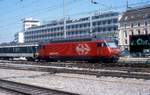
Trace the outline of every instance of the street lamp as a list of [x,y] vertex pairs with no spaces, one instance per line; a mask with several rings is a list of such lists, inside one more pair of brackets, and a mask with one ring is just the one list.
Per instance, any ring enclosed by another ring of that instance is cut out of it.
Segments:
[[65,39],[67,35],[66,30],[66,4],[65,0],[63,0],[63,12],[64,24],[64,37]]
[[[66,25],[66,0],[63,0],[63,11],[64,25],[64,38],[67,38]],[[93,36],[92,31],[92,14],[90,17],[90,32]],[[93,4],[97,4],[99,3],[94,0],[90,0],[91,3]]]
[[[94,36],[93,30],[92,27],[93,27],[92,22],[92,12],[90,15],[90,36]],[[99,3],[93,0],[90,0],[92,4],[97,4]]]

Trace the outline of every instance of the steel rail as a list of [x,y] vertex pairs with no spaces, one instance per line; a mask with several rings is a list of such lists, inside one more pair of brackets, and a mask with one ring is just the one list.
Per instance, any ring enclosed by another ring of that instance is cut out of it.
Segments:
[[68,92],[57,90],[52,89],[48,88],[40,87],[27,84],[17,82],[11,81],[0,79],[0,88],[6,89],[12,91],[26,95],[78,95],[80,94],[76,94],[74,93]]
[[142,70],[142,68],[137,71],[138,69],[129,68],[123,69],[125,68],[116,69],[118,70],[112,69],[96,69],[82,68],[78,68],[66,67],[50,66],[45,66],[31,65],[19,64],[21,65],[17,64],[0,64],[0,68],[7,69],[25,70],[38,71],[46,72],[50,72],[50,74],[57,73],[72,73],[77,74],[92,75],[96,75],[97,77],[104,76],[120,77],[129,78],[145,79],[150,79],[150,72],[143,72],[141,71],[146,69],[144,67]]

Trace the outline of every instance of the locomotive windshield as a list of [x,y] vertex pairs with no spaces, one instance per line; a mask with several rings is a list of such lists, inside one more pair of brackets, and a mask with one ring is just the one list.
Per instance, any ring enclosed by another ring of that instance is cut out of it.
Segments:
[[108,41],[107,44],[108,46],[113,48],[117,48],[117,47],[116,43],[112,41]]

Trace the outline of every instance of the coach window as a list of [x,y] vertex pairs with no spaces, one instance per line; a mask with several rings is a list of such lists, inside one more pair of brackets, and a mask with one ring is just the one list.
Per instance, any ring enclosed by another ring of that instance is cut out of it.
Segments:
[[35,52],[36,51],[34,46],[32,46],[31,49],[31,53]]
[[31,46],[27,47],[28,49],[28,53],[32,53],[33,51],[33,47],[32,46],[30,47]]
[[15,47],[15,53],[18,53],[20,51],[19,48],[20,47]]

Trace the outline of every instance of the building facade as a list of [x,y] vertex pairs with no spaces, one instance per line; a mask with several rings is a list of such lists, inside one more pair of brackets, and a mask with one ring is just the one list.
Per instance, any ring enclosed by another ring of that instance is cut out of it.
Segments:
[[29,28],[33,27],[40,26],[40,21],[37,20],[32,18],[24,18],[26,19],[22,19],[23,25],[23,31],[25,31]]
[[14,42],[20,44],[20,43],[24,43],[24,33],[22,32],[17,32],[14,37],[15,37]]
[[135,35],[150,34],[150,6],[142,6],[144,7],[134,8],[128,10],[124,13],[123,14],[119,22],[120,23],[119,28],[119,44],[122,49],[129,49],[129,42],[130,44],[129,37],[131,35]]
[[73,20],[71,19],[67,19],[65,25],[65,29],[64,26],[64,20],[55,21],[51,21],[51,22],[47,24],[29,28],[27,30],[26,29],[24,34],[25,36],[25,43],[32,44],[43,42],[47,42],[51,40],[52,39],[63,39],[64,37],[64,28],[66,32],[66,38],[73,38],[77,37],[82,38],[80,37],[96,36],[105,37],[103,36],[110,37],[117,37],[118,35],[118,23],[119,13],[117,12],[108,12],[106,13],[101,13],[95,14],[92,16],[81,18]]
[[23,44],[24,42],[24,31],[25,31],[29,28],[33,27],[40,26],[40,22],[37,20],[30,18],[24,18],[26,19],[22,19],[23,27],[22,32],[17,32],[14,36],[14,42],[17,44],[21,44],[19,43]]

